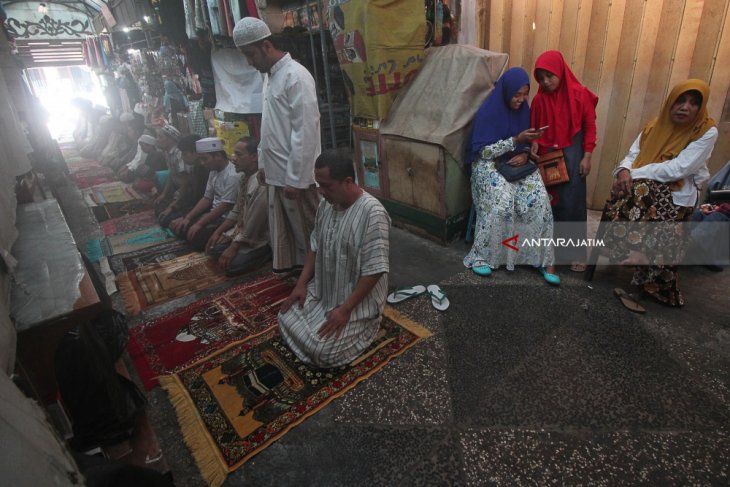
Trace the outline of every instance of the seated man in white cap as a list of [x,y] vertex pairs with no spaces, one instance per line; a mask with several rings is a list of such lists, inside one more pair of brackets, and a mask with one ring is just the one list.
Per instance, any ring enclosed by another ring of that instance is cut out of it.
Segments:
[[268,186],[270,240],[273,253],[273,268],[276,273],[301,268],[307,255],[309,240],[319,200],[314,179],[314,162],[321,151],[320,116],[315,83],[308,70],[293,59],[290,54],[277,48],[272,39],[270,30],[262,20],[246,16],[237,22],[233,33],[234,43],[244,55],[250,65],[266,75],[264,87],[259,150],[259,160],[260,176]]
[[206,244],[216,229],[221,223],[236,201],[239,187],[239,177],[234,166],[229,162],[222,139],[211,137],[198,140],[196,144],[196,150],[204,167],[210,170],[204,196],[196,203],[194,207],[183,216],[174,220],[170,224],[170,229],[190,242],[193,248],[201,251],[205,249]]
[[137,152],[137,139],[144,133],[145,127],[143,117],[132,113],[124,113],[119,117],[120,123],[118,128],[119,136],[115,149],[109,153],[107,161],[100,159],[100,162],[117,171],[134,158]]
[[120,180],[127,183],[134,183],[134,189],[145,192],[150,191],[154,186],[154,180],[155,172],[166,168],[163,154],[156,149],[156,138],[150,135],[144,134],[139,137],[135,157],[129,162],[121,167],[117,173]]
[[271,258],[271,251],[269,244],[267,187],[258,181],[256,174],[258,169],[257,156],[257,142],[254,137],[244,136],[235,144],[233,163],[240,175],[240,185],[236,204],[222,224],[217,228],[209,240],[206,249],[209,255],[216,260],[227,276],[234,276],[258,268]]
[[198,156],[195,147],[196,136],[190,136],[182,137],[179,131],[172,125],[167,125],[157,129],[157,146],[162,150],[167,170],[167,175],[161,192],[154,200],[156,213],[161,227],[168,227],[171,222],[188,212],[202,196],[202,192],[196,193],[193,189],[193,175]]
[[319,205],[306,262],[295,288],[283,304],[278,317],[280,332],[284,340],[301,361],[318,367],[336,367],[350,363],[370,345],[378,332],[386,300],[389,266],[389,216],[380,202],[362,190],[356,183],[353,161],[347,152],[331,149],[322,153],[316,160],[315,175],[321,193],[325,200]]

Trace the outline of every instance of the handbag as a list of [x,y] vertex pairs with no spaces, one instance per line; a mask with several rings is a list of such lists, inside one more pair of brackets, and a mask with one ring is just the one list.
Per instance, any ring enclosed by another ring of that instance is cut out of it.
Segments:
[[546,187],[552,186],[569,182],[570,179],[568,173],[563,151],[562,149],[543,154],[540,158],[537,163],[541,176]]
[[514,182],[522,179],[528,176],[537,170],[538,168],[529,158],[526,163],[520,166],[513,166],[506,163],[516,155],[527,152],[523,150],[518,150],[504,154],[495,160],[495,166],[498,172],[509,182]]

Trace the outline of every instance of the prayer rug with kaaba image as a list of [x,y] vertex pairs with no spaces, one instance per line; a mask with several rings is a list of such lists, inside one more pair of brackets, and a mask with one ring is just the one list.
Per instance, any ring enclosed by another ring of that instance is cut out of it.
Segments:
[[202,476],[209,485],[216,487],[222,484],[228,474],[280,438],[292,428],[379,370],[392,359],[432,333],[386,306],[384,318],[375,340],[365,352],[350,364],[333,369],[318,369],[302,363],[284,343],[276,327],[252,338],[236,342],[173,375],[159,378],[161,385],[168,393],[176,411],[185,441],[191,450]]
[[185,241],[181,240],[175,240],[170,242],[160,244],[147,248],[125,253],[120,253],[109,257],[110,269],[116,274],[120,274],[124,272],[132,271],[144,266],[165,262],[184,255],[190,254],[195,252],[193,248]]
[[93,169],[97,169],[103,167],[98,161],[84,158],[80,156],[75,156],[73,157],[65,157],[66,164],[68,168],[70,174],[74,174],[83,171]]
[[103,232],[106,236],[133,231],[152,226],[157,223],[157,217],[155,216],[154,209],[107,220],[101,223],[101,227]]
[[196,252],[175,258],[171,260],[150,265],[117,275],[117,285],[128,311],[132,315],[138,314],[141,310],[154,304],[158,304],[208,288],[220,283],[227,279],[224,273],[213,259],[202,253]]
[[266,276],[253,281],[234,286],[218,294],[206,297],[154,320],[129,329],[128,351],[144,385],[148,390],[157,385],[157,376],[170,374],[204,357],[234,341],[253,337],[277,325],[277,315],[281,304],[291,292],[294,284],[275,276]]
[[112,182],[116,180],[116,175],[112,169],[104,166],[97,167],[92,167],[74,172],[71,176],[71,178],[76,186],[80,189],[88,188],[92,186]]
[[87,188],[82,191],[85,200],[90,206],[97,205],[102,205],[114,203],[121,203],[136,200],[142,200],[145,198],[132,188],[132,185],[119,181],[106,182],[108,183],[98,184]]
[[140,229],[123,233],[119,233],[98,239],[94,239],[87,241],[86,247],[88,259],[94,262],[98,262],[103,256],[107,256],[124,253],[147,248],[176,240],[175,234],[169,228],[163,228],[158,225],[154,225],[147,228]]
[[90,205],[92,211],[98,222],[103,222],[107,220],[155,209],[152,201],[144,200],[133,200],[120,203],[112,203],[96,206]]

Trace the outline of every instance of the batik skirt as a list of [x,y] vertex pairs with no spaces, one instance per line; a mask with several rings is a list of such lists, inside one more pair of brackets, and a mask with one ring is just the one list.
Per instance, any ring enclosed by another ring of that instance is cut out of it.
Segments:
[[632,193],[630,197],[614,198],[608,202],[604,211],[603,219],[612,222],[603,238],[611,262],[618,263],[626,259],[631,251],[636,251],[645,255],[651,265],[637,266],[632,279],[632,285],[643,288],[644,292],[664,304],[677,307],[684,305],[684,299],[678,285],[677,263],[681,261],[684,255],[687,237],[684,225],[676,224],[690,219],[692,208],[674,205],[671,190],[667,184],[647,179],[637,179],[632,182]]

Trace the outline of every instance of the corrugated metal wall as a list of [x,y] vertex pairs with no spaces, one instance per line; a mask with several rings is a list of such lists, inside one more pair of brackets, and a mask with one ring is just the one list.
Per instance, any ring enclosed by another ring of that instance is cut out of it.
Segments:
[[[601,209],[610,189],[612,170],[621,159],[646,122],[656,115],[672,86],[686,78],[703,78],[711,84],[710,114],[719,123],[720,137],[710,162],[710,173],[717,171],[730,157],[730,31],[729,0],[486,0],[477,3],[477,44],[481,48],[509,53],[511,66],[521,66],[531,73],[537,56],[546,50],[559,49],[580,81],[600,96],[597,108],[598,145],[592,159],[593,167],[588,182],[589,208]],[[538,91],[534,79],[531,94]]]

